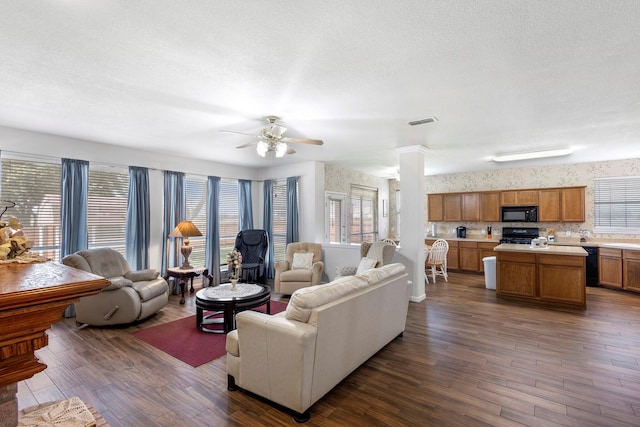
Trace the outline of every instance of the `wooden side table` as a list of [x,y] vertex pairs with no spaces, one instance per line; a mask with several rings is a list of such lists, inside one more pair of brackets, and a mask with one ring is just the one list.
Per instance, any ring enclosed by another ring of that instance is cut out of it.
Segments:
[[180,304],[185,304],[185,287],[189,279],[190,281],[190,293],[194,293],[193,282],[194,278],[201,275],[207,279],[210,286],[213,282],[213,277],[208,273],[208,269],[204,268],[197,268],[183,269],[180,267],[172,267],[167,269],[167,273],[165,274],[164,279],[167,280],[171,277],[175,278],[180,286],[181,290],[181,297]]

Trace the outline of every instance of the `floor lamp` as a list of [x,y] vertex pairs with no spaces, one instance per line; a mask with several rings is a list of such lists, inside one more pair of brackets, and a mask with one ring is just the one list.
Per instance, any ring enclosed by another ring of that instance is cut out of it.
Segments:
[[168,236],[175,237],[184,237],[183,245],[181,247],[181,252],[184,258],[183,265],[179,268],[184,269],[189,269],[193,268],[189,263],[188,258],[192,251],[192,248],[189,244],[189,237],[193,237],[202,236],[201,232],[198,229],[191,221],[181,221],[176,227]]

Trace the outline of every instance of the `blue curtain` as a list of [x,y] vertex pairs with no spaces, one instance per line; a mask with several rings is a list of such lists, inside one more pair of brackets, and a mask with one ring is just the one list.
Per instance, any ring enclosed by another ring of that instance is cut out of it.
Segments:
[[213,277],[213,283],[210,285],[218,285],[220,282],[220,241],[219,218],[220,181],[220,177],[208,176],[208,199],[206,243],[205,253],[206,265],[209,270],[209,274]]
[[240,230],[253,229],[252,203],[251,190],[251,180],[238,180],[239,199],[238,197],[239,205],[239,218]]
[[267,233],[269,242],[269,246],[267,254],[266,273],[266,279],[274,278],[274,262],[273,217],[273,180],[266,180],[264,183],[263,197],[264,201],[263,214],[263,228]]
[[127,212],[126,235],[126,252],[127,260],[132,270],[139,270],[148,268],[149,264],[150,226],[149,174],[147,168],[130,166],[129,169],[129,183]]
[[164,171],[164,210],[163,233],[163,255],[161,271],[165,274],[167,268],[174,267],[180,265],[180,252],[174,240],[168,241],[171,232],[181,220],[185,219],[186,213],[186,198],[184,190],[184,173],[168,171]]
[[88,248],[88,188],[89,162],[80,160],[70,159],[63,158],[61,172],[61,235],[60,256],[61,260],[65,256]]
[[286,186],[287,198],[287,236],[286,234],[287,244],[299,241],[299,224],[298,201],[297,187],[298,177],[288,177]]
[[[75,252],[88,249],[88,208],[89,162],[80,160],[62,158],[61,166],[61,234],[60,259]],[[63,317],[75,317],[75,308],[73,304],[66,308]]]

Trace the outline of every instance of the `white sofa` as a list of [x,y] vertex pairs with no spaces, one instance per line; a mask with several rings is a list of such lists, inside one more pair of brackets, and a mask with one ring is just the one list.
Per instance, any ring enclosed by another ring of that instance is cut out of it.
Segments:
[[228,390],[240,388],[259,395],[294,411],[296,421],[303,422],[309,419],[309,408],[349,374],[404,331],[410,294],[408,278],[404,265],[396,263],[367,271],[359,275],[338,278],[327,284],[303,288],[294,292],[285,312],[269,315],[255,311],[238,312],[236,319],[237,329],[228,334],[226,344],[227,356]]

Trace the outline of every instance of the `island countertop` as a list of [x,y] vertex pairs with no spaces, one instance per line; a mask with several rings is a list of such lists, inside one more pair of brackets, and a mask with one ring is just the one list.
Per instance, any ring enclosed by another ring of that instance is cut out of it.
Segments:
[[503,243],[494,248],[494,251],[523,252],[541,254],[575,256],[587,256],[587,252],[582,247],[574,246],[548,246],[544,248],[534,248],[525,244],[511,244]]

